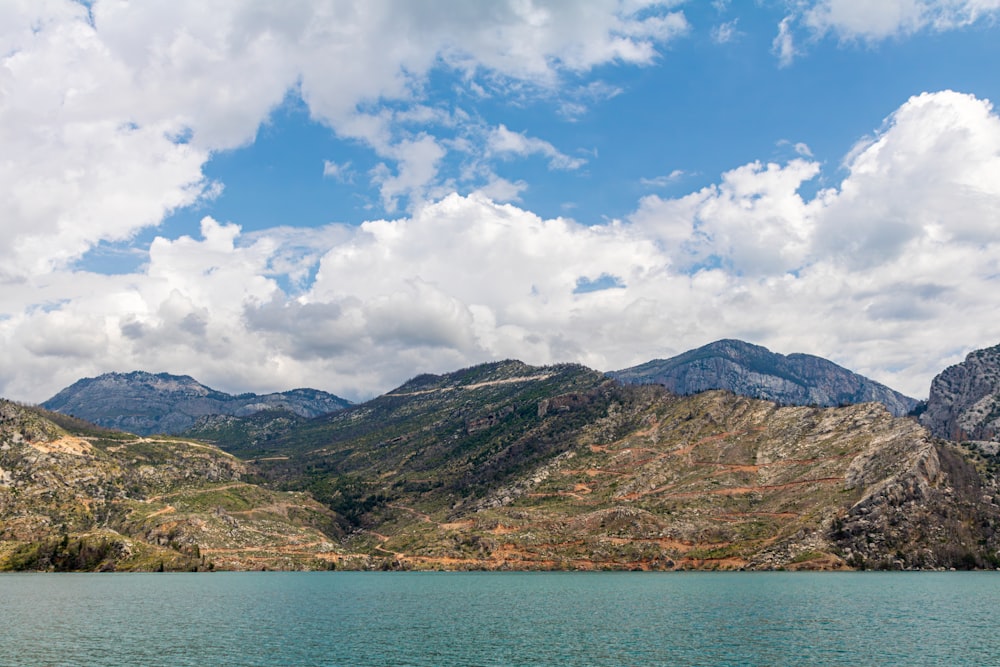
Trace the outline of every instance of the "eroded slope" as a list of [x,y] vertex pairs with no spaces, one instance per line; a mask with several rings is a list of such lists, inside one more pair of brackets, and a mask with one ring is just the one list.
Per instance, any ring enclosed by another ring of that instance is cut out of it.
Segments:
[[[778,407],[773,404],[713,391],[682,399],[655,387],[605,387],[602,391],[603,415],[567,432],[544,461],[488,491],[457,496],[445,487],[414,487],[412,476],[395,468],[384,471],[376,487],[381,499],[363,512],[362,529],[350,537],[352,551],[368,553],[385,567],[420,567],[513,569],[552,568],[888,568],[993,567],[996,563],[997,490],[983,462],[954,445],[934,440],[914,420],[893,418],[881,404],[866,404],[841,408]],[[545,401],[567,407],[562,416],[572,415],[576,402],[553,397]]]
[[[247,467],[242,461],[213,447],[179,440],[146,438],[93,428],[58,416],[0,401],[0,569],[110,570],[295,568],[324,566],[336,558],[333,540],[339,534],[335,514],[304,494],[273,492],[247,482]],[[70,428],[59,426],[50,417]]]

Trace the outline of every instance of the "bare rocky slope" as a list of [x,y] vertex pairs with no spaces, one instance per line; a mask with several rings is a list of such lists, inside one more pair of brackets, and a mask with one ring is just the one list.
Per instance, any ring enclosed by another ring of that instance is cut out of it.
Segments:
[[281,409],[302,417],[312,417],[342,409],[351,404],[347,400],[316,389],[300,389],[263,395],[249,393],[235,396],[209,388],[190,377],[134,371],[129,373],[108,373],[95,378],[85,378],[64,389],[41,405],[46,409],[74,416],[104,427],[145,435],[159,434],[177,434],[192,427],[199,418],[213,415],[246,416],[263,411]]
[[337,516],[305,494],[276,492],[249,482],[247,465],[232,456],[207,445],[174,439],[148,438],[100,429],[66,417],[0,400],[0,570],[141,570],[282,569],[325,568],[336,559]]
[[977,441],[985,444],[986,448],[994,453],[998,450],[995,443],[1000,442],[1000,345],[971,352],[962,363],[947,368],[932,380],[926,411],[921,415],[921,423],[937,436],[957,441]]
[[918,402],[883,385],[846,369],[823,358],[805,354],[778,355],[763,347],[736,340],[721,340],[668,359],[651,361],[638,366],[608,373],[610,377],[629,384],[661,384],[674,393],[685,395],[716,389],[727,390],[740,395],[774,401],[785,405],[815,405],[824,407],[880,401],[894,416],[903,416],[912,411]]

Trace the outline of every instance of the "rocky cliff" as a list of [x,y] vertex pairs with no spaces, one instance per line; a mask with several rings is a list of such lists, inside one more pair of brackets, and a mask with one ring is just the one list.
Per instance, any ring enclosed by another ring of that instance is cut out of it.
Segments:
[[342,409],[350,405],[349,401],[328,393],[312,389],[300,389],[263,395],[245,394],[234,396],[209,388],[190,377],[136,371],[128,373],[110,373],[77,381],[42,404],[46,409],[75,416],[103,427],[122,430],[142,435],[160,434],[178,434],[192,427],[201,416],[217,415],[246,416],[266,410],[282,409],[303,417],[312,417]]
[[1000,345],[971,352],[962,363],[947,368],[932,380],[926,411],[921,415],[921,422],[933,433],[939,437],[959,441],[976,441],[997,443],[1000,439]]
[[871,402],[880,402],[895,416],[906,415],[917,405],[917,401],[876,382],[819,357],[805,354],[776,354],[763,347],[735,340],[721,340],[666,360],[654,360],[638,366],[608,373],[610,377],[627,384],[660,384],[676,394],[687,395],[714,389],[723,389],[747,397],[769,400],[788,405],[814,405],[824,407]]

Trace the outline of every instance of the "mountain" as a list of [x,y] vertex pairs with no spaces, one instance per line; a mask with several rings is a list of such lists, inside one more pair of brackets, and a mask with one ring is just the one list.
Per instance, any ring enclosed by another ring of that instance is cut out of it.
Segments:
[[306,494],[272,491],[250,482],[251,472],[244,462],[215,448],[177,439],[149,438],[103,429],[66,416],[0,400],[0,570],[194,570],[217,569],[327,569],[341,557],[334,543],[341,535],[341,519]]
[[611,377],[625,384],[660,384],[676,394],[687,395],[714,389],[723,389],[744,396],[769,400],[788,405],[814,405],[824,407],[871,402],[880,402],[895,416],[907,415],[917,406],[918,401],[820,357],[804,354],[776,354],[763,347],[736,340],[721,340],[665,360],[654,360],[631,368],[607,373]]
[[785,407],[716,390],[680,397],[658,386],[621,385],[583,367],[571,365],[537,368],[510,361],[474,367],[450,374],[420,376],[374,401],[300,423],[260,439],[241,455],[254,456],[262,476],[275,488],[307,490],[351,524],[340,547],[355,556],[354,566],[407,569],[800,569],[996,567],[1000,537],[1000,502],[995,459],[931,437],[914,419],[893,417],[881,404],[869,403],[837,408]]
[[209,388],[190,377],[137,371],[128,373],[108,373],[95,378],[85,378],[64,389],[41,405],[46,409],[75,416],[103,427],[128,431],[142,435],[180,433],[194,425],[198,418],[210,415],[246,416],[266,410],[283,409],[302,417],[312,417],[342,409],[350,405],[349,401],[319,390],[301,389],[263,395],[249,393],[235,396]]
[[[164,561],[167,568],[215,567],[335,567],[350,569],[880,569],[996,568],[1000,563],[1000,455],[932,437],[914,418],[897,418],[876,401],[838,407],[786,406],[716,390],[681,397],[661,386],[624,384],[574,363],[537,368],[510,359],[439,375],[420,375],[372,401],[308,419],[278,409],[243,418],[218,415],[198,422],[202,434],[230,451],[180,438],[146,438],[86,429],[67,417],[17,408],[0,451],[0,566],[143,569]],[[111,552],[110,561],[78,556]]]
[[[962,363],[949,367],[933,379],[925,412],[921,416],[921,422],[933,433],[939,437],[960,441],[1000,442],[1000,345],[971,352]],[[995,452],[997,448],[995,444],[991,449]]]

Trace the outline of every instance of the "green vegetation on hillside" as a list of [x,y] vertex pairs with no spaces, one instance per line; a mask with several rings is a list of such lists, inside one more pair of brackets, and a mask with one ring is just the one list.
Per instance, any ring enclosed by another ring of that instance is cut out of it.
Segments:
[[0,400],[0,569],[63,570],[166,570],[329,567],[338,557],[332,542],[341,535],[337,516],[305,494],[277,492],[251,484],[245,463],[213,447],[177,438],[146,438],[102,429],[69,417]]

